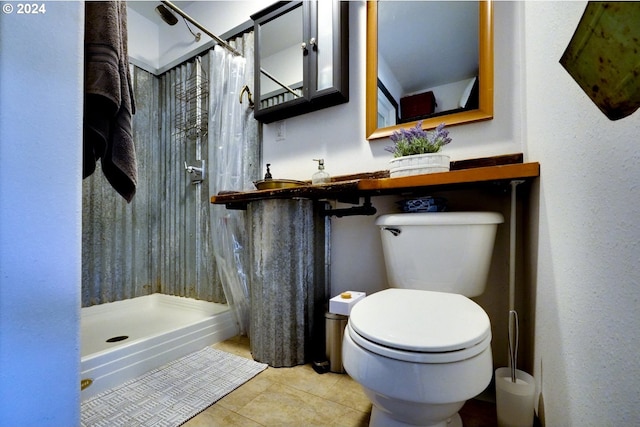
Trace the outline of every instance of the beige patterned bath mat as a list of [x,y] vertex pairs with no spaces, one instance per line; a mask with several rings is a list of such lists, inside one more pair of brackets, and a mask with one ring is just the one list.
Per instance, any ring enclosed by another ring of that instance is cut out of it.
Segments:
[[208,347],[198,351],[147,373],[118,387],[108,390],[82,402],[81,409],[81,426],[86,427],[149,426],[160,427],[179,426],[265,369],[268,365]]

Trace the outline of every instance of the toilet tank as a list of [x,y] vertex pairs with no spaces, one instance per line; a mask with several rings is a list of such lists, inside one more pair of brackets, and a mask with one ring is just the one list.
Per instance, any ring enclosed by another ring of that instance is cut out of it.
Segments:
[[390,287],[437,291],[460,294],[469,297],[478,296],[484,292],[492,256],[497,226],[505,220],[500,213],[490,212],[441,212],[437,213],[412,213],[381,215],[376,221],[381,233],[383,252]]

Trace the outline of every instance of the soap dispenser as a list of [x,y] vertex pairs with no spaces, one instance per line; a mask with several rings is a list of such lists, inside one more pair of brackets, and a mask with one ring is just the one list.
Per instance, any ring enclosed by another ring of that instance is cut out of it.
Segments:
[[324,159],[312,159],[318,162],[318,171],[312,175],[312,184],[319,184],[330,183],[331,181],[330,175],[324,170]]
[[271,180],[273,179],[271,174],[270,169],[271,164],[269,163],[267,163],[266,166],[266,172],[264,178],[264,180]]

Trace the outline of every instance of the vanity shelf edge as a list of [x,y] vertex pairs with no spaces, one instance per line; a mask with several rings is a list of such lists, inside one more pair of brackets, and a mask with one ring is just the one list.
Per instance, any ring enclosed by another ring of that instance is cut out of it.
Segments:
[[408,190],[416,190],[434,187],[480,184],[482,183],[515,180],[528,180],[538,178],[541,170],[538,162],[523,163],[471,168],[438,173],[392,178],[371,178],[355,179],[318,185],[312,184],[291,188],[222,193],[211,197],[211,204],[224,204],[230,209],[246,209],[246,203],[258,200],[271,199],[309,198],[314,199],[331,199],[356,198],[361,196],[399,193]]

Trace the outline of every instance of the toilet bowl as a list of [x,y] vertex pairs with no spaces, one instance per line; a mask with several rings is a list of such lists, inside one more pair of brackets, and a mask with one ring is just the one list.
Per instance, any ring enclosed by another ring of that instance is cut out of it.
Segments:
[[384,215],[376,221],[382,233],[384,254],[390,288],[370,295],[354,306],[351,312],[343,339],[343,366],[347,373],[360,384],[373,405],[370,426],[410,426],[449,427],[463,426],[458,412],[467,400],[481,393],[490,383],[493,370],[490,321],[483,309],[468,297],[477,295],[484,290],[490,259],[497,225],[504,220],[500,214],[486,213],[457,213],[445,216],[441,213]]
[[373,294],[356,304],[351,313],[343,341],[343,366],[351,377],[360,384],[373,404],[370,426],[400,426],[409,425],[432,426],[462,426],[456,414],[466,401],[482,392],[490,382],[492,373],[491,335],[488,315],[475,303],[462,295],[406,289],[388,289]]

